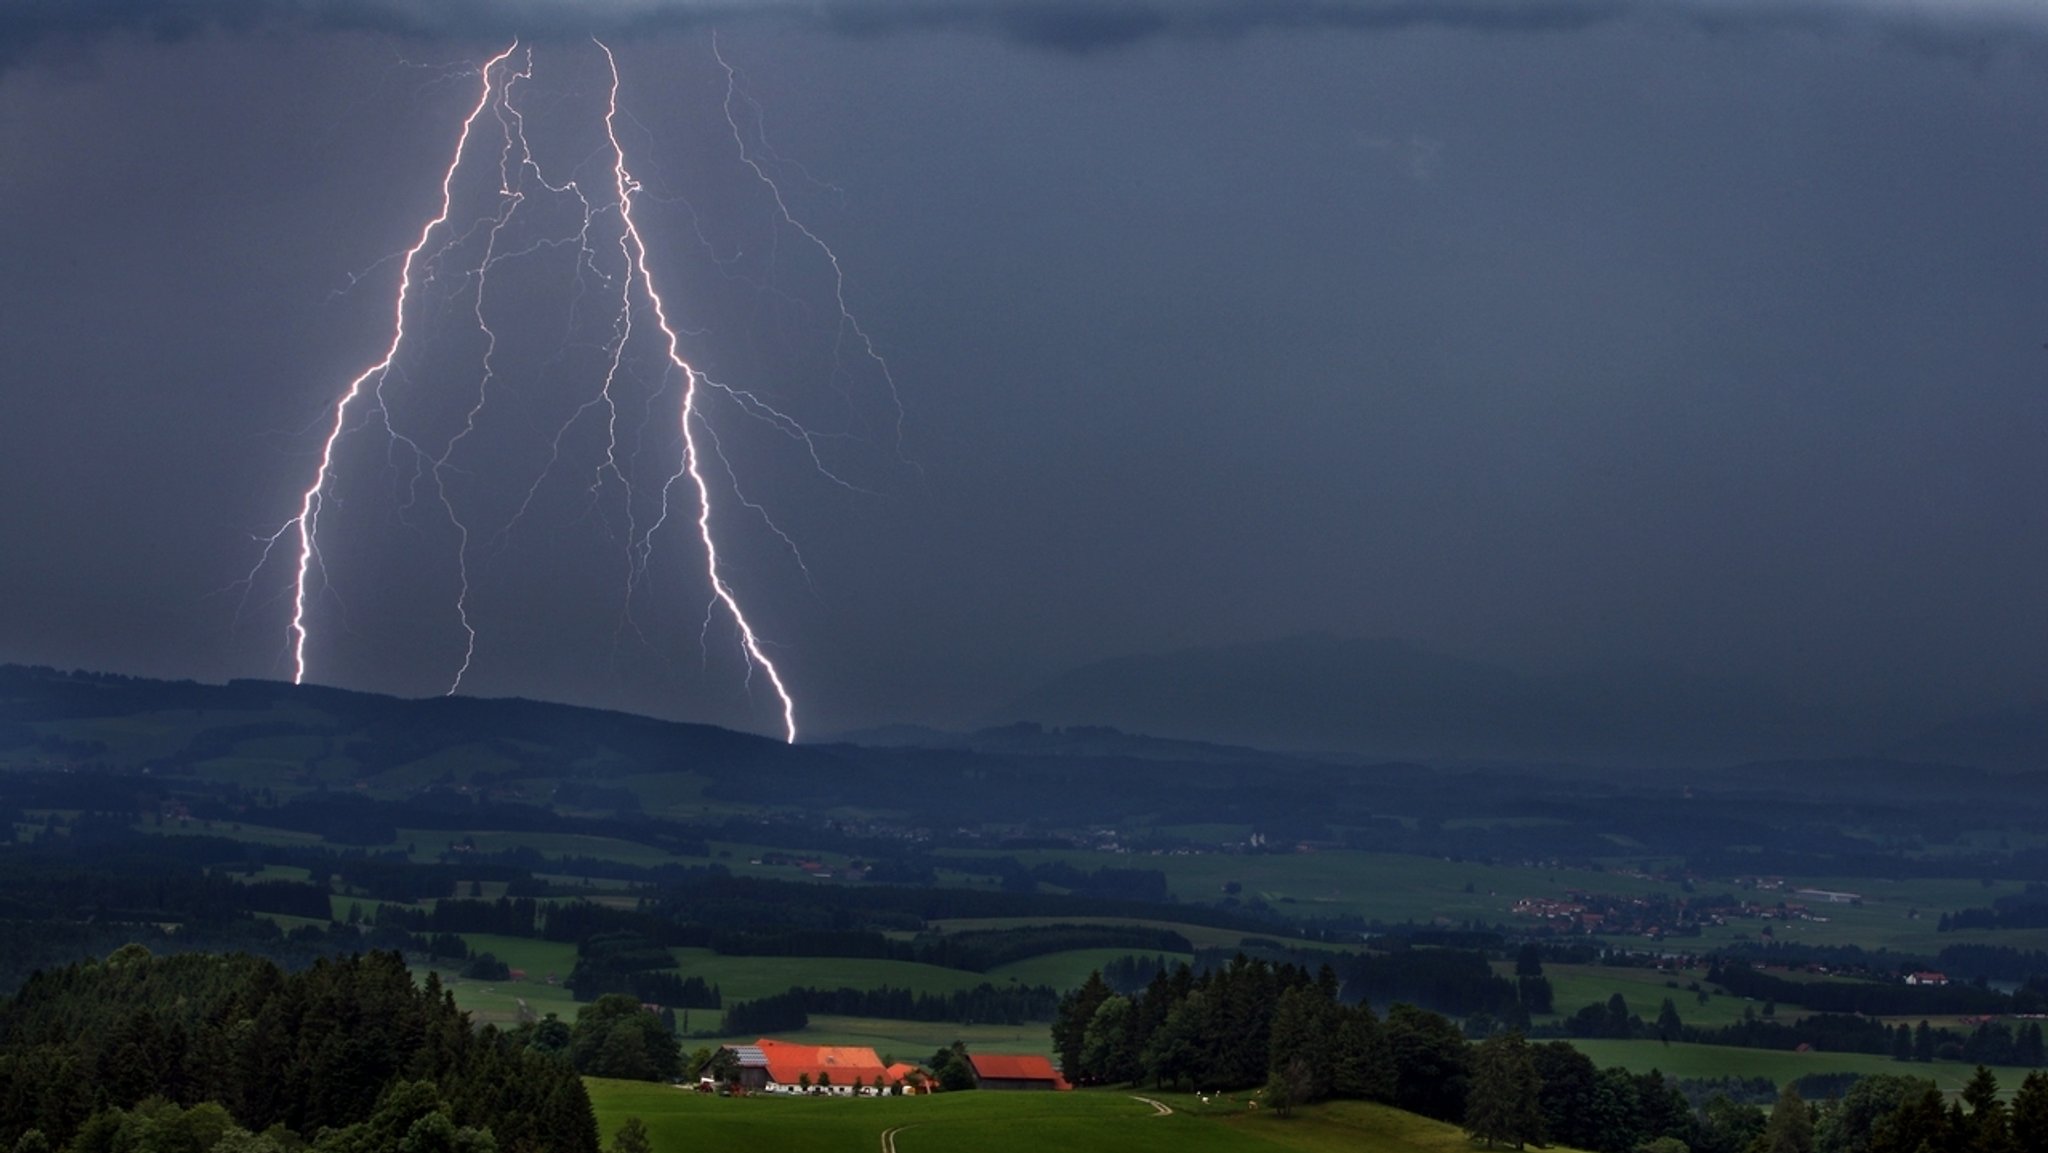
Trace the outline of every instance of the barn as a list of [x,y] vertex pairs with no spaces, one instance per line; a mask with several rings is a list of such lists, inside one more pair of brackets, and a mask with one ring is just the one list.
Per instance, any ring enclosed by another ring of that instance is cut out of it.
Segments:
[[970,1054],[969,1058],[978,1088],[990,1090],[1065,1090],[1071,1088],[1046,1057],[1032,1055]]
[[889,1080],[888,1071],[872,1048],[843,1046],[812,1046],[761,1038],[753,1045],[730,1047],[739,1072],[740,1085],[751,1091],[782,1092],[820,1092],[836,1095],[851,1095],[857,1090],[877,1090]]

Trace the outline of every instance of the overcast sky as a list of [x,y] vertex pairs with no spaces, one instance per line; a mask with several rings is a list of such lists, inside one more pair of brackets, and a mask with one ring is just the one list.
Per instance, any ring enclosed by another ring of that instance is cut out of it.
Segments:
[[[621,290],[601,33],[618,53],[620,139],[643,190],[634,215],[688,360],[811,430],[808,442],[709,393],[702,433],[726,575],[794,693],[806,731],[901,720],[974,721],[1047,674],[1094,658],[1317,631],[1404,639],[1529,671],[1647,663],[1747,677],[1814,698],[1894,698],[1939,710],[2048,696],[2048,26],[2019,4],[1245,3],[504,4],[439,6],[429,27],[391,3],[29,3],[0,20],[0,659],[204,679],[289,676],[294,535],[265,561],[263,538],[291,526],[341,391],[389,345],[401,254],[440,207],[441,178],[489,57],[527,35],[532,72],[511,89],[539,170],[491,249],[505,117],[487,111],[426,255],[383,411],[358,403],[337,452],[309,601],[308,679],[409,695],[446,690],[467,648],[455,600],[465,559],[477,645],[463,691],[545,697],[775,731],[774,705],[709,596],[684,485],[652,537],[662,483],[678,466],[676,387],[641,299],[618,383],[619,470],[606,474],[601,388]],[[485,385],[476,270],[492,254],[480,311],[499,340]],[[586,257],[578,202],[538,182],[576,182],[596,208]]]

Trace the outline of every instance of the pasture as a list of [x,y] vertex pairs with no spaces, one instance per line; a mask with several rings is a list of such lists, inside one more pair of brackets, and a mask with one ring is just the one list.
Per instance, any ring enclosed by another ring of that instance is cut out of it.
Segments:
[[1305,1109],[1287,1120],[1247,1107],[1243,1095],[1203,1103],[1194,1096],[1146,1093],[1173,1111],[1164,1114],[1125,1091],[1006,1093],[982,1091],[915,1097],[869,1099],[768,1097],[719,1098],[659,1084],[585,1079],[607,1144],[629,1116],[642,1119],[657,1151],[702,1148],[771,1149],[783,1153],[946,1153],[964,1149],[985,1153],[1211,1153],[1322,1153],[1339,1150],[1379,1153],[1464,1153],[1473,1148],[1459,1129],[1376,1105],[1346,1101]]

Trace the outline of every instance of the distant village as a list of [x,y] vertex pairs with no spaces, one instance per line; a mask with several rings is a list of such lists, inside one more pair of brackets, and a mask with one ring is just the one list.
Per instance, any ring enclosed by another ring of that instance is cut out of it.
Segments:
[[1826,923],[1831,919],[1817,908],[1833,905],[1861,905],[1860,893],[1810,888],[1789,889],[1781,878],[1739,878],[1737,884],[1746,890],[1787,893],[1777,900],[1755,899],[1726,894],[1708,896],[1663,894],[1615,895],[1570,888],[1563,898],[1535,897],[1521,899],[1512,906],[1512,914],[1538,921],[1552,934],[1627,935],[1656,940],[1699,936],[1703,928],[1724,926],[1736,921],[1762,921],[1761,936],[1772,936],[1771,921]]

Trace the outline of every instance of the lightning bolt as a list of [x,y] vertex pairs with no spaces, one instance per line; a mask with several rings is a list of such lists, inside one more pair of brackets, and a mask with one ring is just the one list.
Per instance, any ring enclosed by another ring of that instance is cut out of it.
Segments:
[[[602,458],[587,478],[593,512],[614,480],[624,494],[626,589],[620,628],[631,625],[634,593],[646,576],[654,538],[671,520],[694,522],[709,593],[703,627],[729,619],[740,643],[750,686],[758,676],[773,690],[785,740],[797,740],[796,700],[731,581],[720,541],[725,491],[742,515],[758,518],[787,549],[808,581],[810,574],[796,543],[744,490],[705,407],[708,397],[723,397],[745,416],[802,443],[820,475],[849,490],[864,492],[825,466],[817,433],[761,395],[706,376],[682,355],[684,333],[672,320],[649,263],[649,248],[634,210],[644,187],[632,173],[619,129],[621,72],[612,48],[598,40],[610,74],[603,124],[608,149],[591,159],[610,168],[610,196],[595,204],[575,179],[552,182],[536,159],[515,92],[533,77],[533,52],[514,62],[517,40],[482,65],[476,100],[463,119],[440,183],[440,204],[405,251],[378,262],[399,264],[388,339],[379,358],[348,380],[316,427],[325,426],[316,466],[291,518],[266,536],[249,582],[277,554],[292,552],[288,645],[294,684],[306,683],[314,640],[314,595],[329,590],[320,535],[322,513],[336,496],[341,441],[366,421],[382,423],[398,467],[401,447],[413,456],[402,509],[411,507],[423,481],[457,536],[455,614],[464,638],[462,657],[446,692],[459,692],[477,657],[479,636],[472,607],[473,548],[479,541],[453,480],[468,441],[484,436],[484,416],[500,383],[501,340],[492,320],[492,269],[551,246],[576,245],[570,333],[589,287],[586,274],[603,282],[612,313],[600,344],[601,383],[555,430],[539,473],[493,540],[503,541],[530,509],[542,485],[563,455],[564,437],[595,410],[604,425]],[[463,267],[475,293],[469,309],[482,342],[481,367],[465,412],[433,452],[395,418],[385,396],[409,340],[407,321],[444,262],[473,242],[482,253]],[[837,253],[792,215],[775,181],[750,149],[734,103],[745,100],[738,72],[719,55],[728,82],[724,110],[742,159],[773,196],[780,220],[822,251],[834,271],[839,322],[834,341],[834,383],[841,370],[840,353],[851,338],[873,359],[895,400],[894,378],[848,306]],[[488,112],[499,125],[497,204],[464,230],[449,227],[455,211],[455,187]],[[659,487],[659,502],[645,519],[634,477],[639,447],[623,440],[660,425],[672,389],[680,456]],[[642,317],[659,335],[666,363],[641,402],[637,428],[621,409]],[[515,244],[512,230],[525,205],[563,204],[581,205],[581,227]],[[694,517],[682,512],[684,492],[694,496]],[[616,237],[596,222],[616,215]],[[598,254],[616,240],[617,260]],[[778,164],[764,137],[758,147]]]
[[[757,138],[771,159],[780,160],[768,144],[761,107],[740,89],[739,72],[723,57],[715,30],[712,36],[712,54],[725,73],[727,82],[722,108],[741,160],[769,191],[782,222],[799,233],[825,257],[833,272],[835,301],[839,312],[837,340],[842,345],[849,332],[859,341],[864,356],[878,369],[895,413],[896,449],[901,458],[906,415],[892,370],[847,302],[845,274],[836,251],[790,210],[781,188],[749,148],[733,106],[736,99],[744,99],[753,111]],[[804,438],[816,462],[816,445],[807,433]],[[840,349],[835,346],[835,369]]]
[[379,393],[405,339],[407,306],[412,292],[416,262],[437,230],[447,223],[452,211],[453,182],[465,156],[475,124],[491,105],[495,89],[491,74],[519,47],[515,42],[486,62],[481,71],[481,89],[475,106],[463,120],[452,158],[442,177],[440,210],[424,226],[403,258],[393,313],[392,336],[381,357],[351,379],[333,406],[332,417],[312,482],[302,495],[298,513],[269,538],[270,546],[297,535],[297,557],[292,596],[293,610],[288,632],[292,655],[294,684],[302,684],[306,678],[311,631],[309,623],[309,588],[320,563],[318,523],[335,470],[336,449],[347,427],[350,410],[369,388]]
[[588,233],[592,208],[573,179],[558,185],[546,180],[526,136],[524,116],[512,99],[514,86],[533,77],[532,55],[529,49],[520,68],[507,74],[494,103],[502,140],[499,155],[499,210],[491,221],[481,256],[473,274],[476,286],[473,310],[477,328],[486,339],[475,399],[458,430],[430,465],[437,496],[458,537],[456,556],[459,591],[454,606],[465,640],[463,656],[445,694],[457,693],[475,660],[478,632],[469,613],[472,590],[470,562],[472,531],[448,494],[447,477],[453,456],[460,445],[476,431],[497,376],[496,362],[499,340],[484,311],[490,271],[498,262],[524,256],[556,241],[540,240],[519,251],[500,253],[499,241],[527,199],[526,179],[530,173],[534,181],[551,193],[572,196],[583,205],[583,224],[578,236],[583,249],[577,266],[579,273],[589,259]]
[[646,246],[633,215],[633,201],[641,186],[628,170],[625,152],[616,129],[620,77],[614,53],[603,41],[595,41],[606,57],[611,83],[604,125],[614,158],[613,171],[622,229],[622,245],[630,248],[630,271],[643,289],[665,343],[668,362],[682,377],[682,394],[679,422],[683,445],[681,468],[670,483],[687,476],[697,496],[696,526],[705,561],[705,573],[715,599],[734,623],[751,668],[758,668],[768,680],[780,702],[786,740],[793,744],[797,738],[795,703],[776,665],[767,655],[733,588],[726,579],[712,526],[713,502],[711,489],[705,477],[697,427],[699,386],[705,379],[680,354],[680,337],[670,320],[646,260]]

